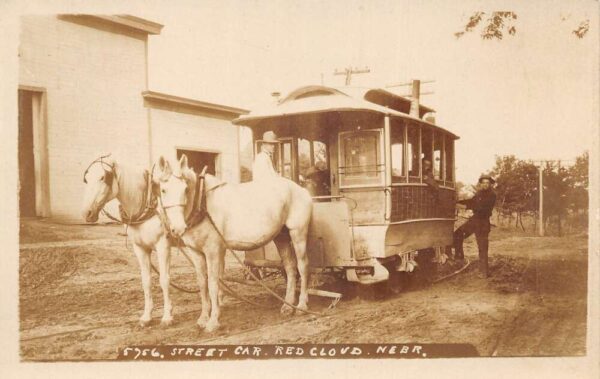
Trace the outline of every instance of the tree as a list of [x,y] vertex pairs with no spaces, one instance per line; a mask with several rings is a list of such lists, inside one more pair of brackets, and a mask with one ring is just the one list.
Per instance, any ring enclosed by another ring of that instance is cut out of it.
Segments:
[[568,184],[569,188],[568,197],[568,208],[573,212],[578,213],[583,210],[587,210],[588,208],[589,166],[589,154],[587,151],[576,158],[575,164],[568,168]]
[[557,217],[558,236],[562,235],[562,220],[566,217],[568,200],[567,197],[569,192],[568,173],[567,169],[553,162],[546,162],[546,166],[542,170],[544,187],[543,198],[543,221],[545,225],[552,217]]
[[498,157],[500,156],[496,156],[496,163],[490,174],[496,177],[496,190],[497,198],[496,207],[500,216],[507,216],[511,219],[516,213],[516,225],[520,225],[523,230],[522,215],[526,212],[535,211],[535,203],[534,199],[537,191],[537,170],[535,166],[532,162],[525,161],[518,159],[513,155]]
[[[516,35],[517,29],[516,30],[517,13],[510,11],[496,11],[489,13],[478,11],[472,14],[466,24],[461,31],[454,33],[457,39],[462,37],[466,33],[472,32],[479,26],[483,24],[480,35],[483,40],[494,40],[492,39],[502,40],[506,33],[511,36]],[[581,39],[588,33],[590,26],[590,19],[584,19],[572,32],[577,38]],[[562,21],[567,19],[563,16]],[[483,22],[485,16],[485,21]]]

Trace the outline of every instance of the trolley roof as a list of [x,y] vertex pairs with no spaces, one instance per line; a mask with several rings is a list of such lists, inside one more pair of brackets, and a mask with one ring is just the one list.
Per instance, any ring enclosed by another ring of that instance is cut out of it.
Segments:
[[[233,124],[254,127],[264,120],[294,115],[313,114],[328,112],[359,111],[370,112],[417,121],[442,130],[457,138],[458,136],[432,123],[409,115],[411,101],[407,99],[380,88],[345,87],[341,88],[314,85],[297,88],[276,104],[254,110],[233,120]],[[431,108],[421,105],[419,110],[421,117],[426,113],[435,111]]]

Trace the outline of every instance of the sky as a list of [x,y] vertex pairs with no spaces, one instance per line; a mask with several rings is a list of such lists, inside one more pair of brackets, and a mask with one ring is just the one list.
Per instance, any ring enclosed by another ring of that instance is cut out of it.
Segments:
[[[165,25],[161,35],[149,37],[149,89],[252,110],[273,100],[269,95],[276,90],[285,93],[295,88],[309,84],[344,85],[344,77],[332,75],[335,70],[347,67],[369,67],[371,73],[352,76],[352,86],[382,87],[415,79],[436,81],[422,86],[422,91],[435,93],[421,97],[423,103],[436,109],[436,123],[462,137],[457,143],[457,180],[473,184],[481,173],[492,168],[497,155],[514,154],[521,159],[561,159],[567,162],[591,147],[590,133],[597,130],[598,74],[598,42],[597,1],[464,2],[446,1],[265,1],[193,2],[179,1],[167,8],[161,3],[141,9],[136,15]],[[478,11],[511,10],[517,13],[516,36],[490,41],[480,39],[477,30],[458,39],[454,36],[466,23],[473,12]],[[570,32],[584,19],[590,19],[590,33],[580,40]],[[394,87],[396,94],[407,89]]]

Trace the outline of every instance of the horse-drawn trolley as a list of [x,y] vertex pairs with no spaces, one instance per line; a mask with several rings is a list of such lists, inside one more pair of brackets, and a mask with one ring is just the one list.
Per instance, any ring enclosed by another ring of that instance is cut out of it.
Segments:
[[[335,88],[323,86],[307,86],[295,90],[268,109],[254,111],[235,120],[235,124],[249,127],[252,131],[255,151],[260,150],[262,133],[273,131],[278,137],[273,163],[278,173],[308,189],[313,197],[313,213],[309,233],[307,251],[312,272],[340,273],[349,281],[367,284],[388,280],[391,272],[412,272],[416,266],[415,260],[419,254],[442,260],[444,248],[452,245],[456,198],[455,185],[454,150],[456,135],[422,118],[434,110],[382,89]],[[256,267],[279,267],[280,259],[275,247],[268,246],[246,253],[245,264]]]

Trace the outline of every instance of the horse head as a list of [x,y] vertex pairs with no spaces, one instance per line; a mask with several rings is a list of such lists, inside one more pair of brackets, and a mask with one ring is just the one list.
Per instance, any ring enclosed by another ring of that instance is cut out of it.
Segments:
[[178,236],[184,235],[187,227],[186,217],[191,212],[193,205],[195,193],[195,188],[197,179],[193,169],[188,166],[187,156],[183,154],[177,164],[171,165],[162,155],[158,160],[157,175],[153,175],[155,184],[159,186],[159,194],[160,204],[165,213],[170,232]]
[[106,203],[113,199],[117,196],[118,188],[116,177],[116,162],[108,154],[98,158],[91,163],[85,171],[83,180],[85,185],[84,193],[84,197],[82,209],[82,217],[88,222],[96,222],[99,216],[99,212],[102,210]]

